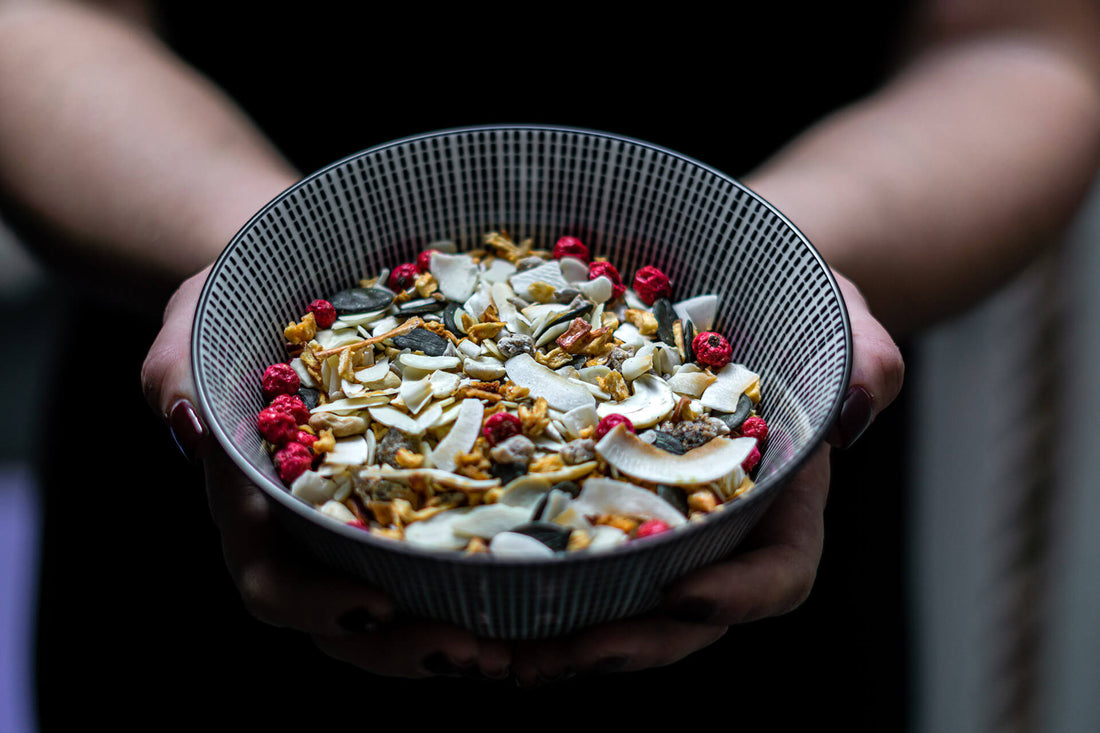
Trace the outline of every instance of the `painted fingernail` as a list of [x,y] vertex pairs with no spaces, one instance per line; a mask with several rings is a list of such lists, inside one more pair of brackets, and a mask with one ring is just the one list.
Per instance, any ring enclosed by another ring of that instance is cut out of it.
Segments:
[[194,460],[199,443],[206,434],[206,430],[197,412],[188,400],[180,398],[169,410],[169,426],[173,439],[181,453],[188,461]]
[[363,634],[372,632],[378,629],[379,623],[370,612],[363,608],[355,608],[341,615],[337,620],[340,627],[349,633],[358,634]]
[[850,448],[872,423],[872,398],[864,387],[857,385],[850,387],[845,397],[836,425],[836,445],[841,448]]
[[599,675],[607,675],[617,673],[623,670],[629,662],[628,657],[617,656],[602,659],[590,668],[592,673]]
[[668,610],[668,614],[676,620],[693,623],[703,623],[711,619],[716,611],[715,605],[711,601],[701,598],[686,598],[678,602]]
[[458,673],[458,669],[454,663],[442,652],[435,652],[424,659],[421,663],[422,668],[429,673],[440,675],[449,675]]

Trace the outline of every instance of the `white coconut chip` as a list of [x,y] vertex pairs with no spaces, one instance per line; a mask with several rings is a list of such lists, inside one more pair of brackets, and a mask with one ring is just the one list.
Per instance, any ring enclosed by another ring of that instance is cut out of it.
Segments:
[[403,353],[397,359],[402,365],[425,371],[447,370],[456,369],[461,365],[461,358],[454,356],[432,356],[409,353]]
[[318,385],[306,368],[300,357],[296,357],[290,360],[289,364],[299,378],[301,386],[309,388],[316,388]]
[[601,275],[593,280],[585,282],[580,282],[572,283],[571,287],[579,291],[589,300],[595,303],[604,303],[610,300],[614,291],[613,284],[609,278]]
[[692,321],[697,332],[709,331],[713,328],[719,299],[713,293],[690,298],[673,304],[673,308],[679,318]]
[[528,287],[537,282],[544,282],[552,286],[558,291],[570,286],[563,276],[559,260],[551,260],[538,266],[515,273],[508,279],[513,290],[522,297],[528,295]]
[[335,500],[331,500],[324,503],[320,508],[320,512],[341,522],[348,523],[356,521],[356,516],[343,504],[339,501]]
[[315,471],[306,470],[293,481],[290,487],[292,495],[310,504],[317,505],[332,499],[336,489],[335,482],[322,476]]
[[433,398],[429,375],[420,379],[403,381],[398,393],[411,414],[415,417]]
[[437,399],[446,398],[454,394],[458,389],[461,378],[459,374],[453,372],[441,371],[436,371],[430,375],[429,380],[433,397]]
[[718,379],[713,375],[704,371],[697,371],[693,373],[676,373],[665,381],[673,392],[695,398],[699,398],[708,387]]
[[597,413],[601,418],[611,414],[620,414],[628,418],[636,428],[651,427],[667,417],[675,407],[676,399],[672,391],[664,380],[652,374],[644,374],[633,381],[634,395],[620,402],[602,402],[597,407]]
[[585,483],[579,496],[573,501],[571,508],[585,515],[612,514],[657,519],[664,521],[671,527],[681,526],[686,522],[685,518],[676,508],[653,492],[632,484],[605,478],[590,478]]
[[545,398],[550,406],[563,412],[579,407],[595,405],[595,399],[585,387],[559,375],[537,362],[529,354],[521,354],[505,362],[506,374],[516,385],[530,389],[531,393]]
[[718,372],[716,380],[703,393],[700,399],[703,406],[723,412],[734,412],[741,395],[752,386],[755,381],[759,380],[759,376],[742,365],[731,362]]
[[575,439],[579,437],[581,431],[590,427],[597,427],[599,420],[599,416],[593,406],[582,406],[571,410],[567,412],[562,416],[561,421],[567,434],[571,439]]
[[611,549],[627,542],[629,538],[626,532],[616,527],[608,525],[597,525],[592,527],[589,531],[590,542],[585,550],[591,552]]
[[478,266],[468,254],[454,254],[436,253],[431,256],[430,271],[438,284],[440,291],[448,300],[458,302],[466,301],[473,293],[478,284]]
[[432,456],[432,465],[436,468],[446,471],[452,471],[456,468],[455,457],[459,453],[468,453],[472,448],[481,430],[484,411],[484,407],[479,399],[473,398],[468,398],[461,401],[455,421],[446,437],[439,441]]
[[462,550],[468,542],[467,538],[456,536],[451,526],[473,508],[467,507],[462,507],[439,513],[425,520],[415,522],[405,527],[405,541],[418,546],[435,549],[454,550]]
[[672,454],[644,441],[627,430],[625,426],[616,426],[596,444],[596,453],[619,472],[637,480],[681,486],[702,484],[717,481],[738,470],[757,442],[754,438],[729,439],[720,437],[714,438],[703,445],[680,455]]
[[356,379],[361,383],[368,385],[380,382],[384,379],[389,370],[389,360],[385,357],[381,357],[373,366],[362,368],[354,372]]
[[637,327],[630,323],[624,322],[613,332],[614,338],[624,342],[624,346],[639,348],[650,342],[649,338],[642,335]]
[[452,526],[453,531],[459,536],[490,538],[501,532],[508,531],[529,521],[531,510],[526,508],[495,503],[478,506],[455,522]]
[[388,316],[374,323],[371,331],[372,337],[377,337],[384,333],[386,333],[395,329],[401,324],[395,316]]
[[372,407],[368,410],[372,419],[388,427],[395,428],[406,434],[417,437],[423,434],[424,430],[414,418],[395,408],[387,406],[383,407]]
[[417,423],[423,432],[433,428],[441,418],[443,414],[444,407],[438,403],[434,403],[422,411],[416,418]]
[[475,359],[466,359],[463,364],[463,369],[466,374],[478,380],[485,381],[491,381],[504,376],[506,372],[505,365],[499,360],[490,356],[485,356]]
[[526,558],[552,558],[555,554],[554,550],[535,538],[525,534],[506,531],[495,535],[489,543],[489,552],[493,555],[501,557]]
[[623,377],[627,382],[632,382],[644,374],[652,370],[654,359],[654,354],[657,348],[656,344],[651,342],[639,348],[633,357],[628,358],[623,361],[620,370]]
[[481,280],[494,285],[499,282],[504,282],[516,272],[515,265],[502,258],[494,258],[488,266],[483,269],[480,275]]
[[366,462],[368,457],[368,449],[365,439],[361,434],[344,438],[336,439],[334,448],[324,454],[323,465],[336,466],[357,466]]
[[355,398],[338,399],[323,405],[319,405],[311,410],[311,413],[329,412],[338,413],[347,413],[356,412],[368,408],[388,404],[398,392],[397,387],[372,391]]
[[569,283],[588,282],[589,266],[581,260],[573,257],[564,257],[559,260],[559,266],[563,279]]
[[327,350],[341,347],[361,340],[356,328],[351,327],[337,331],[330,329],[321,330],[317,332],[315,339],[322,349]]

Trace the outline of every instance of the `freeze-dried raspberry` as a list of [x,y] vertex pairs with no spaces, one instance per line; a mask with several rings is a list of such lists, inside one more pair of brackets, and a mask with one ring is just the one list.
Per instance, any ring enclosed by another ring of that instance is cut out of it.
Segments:
[[419,254],[417,258],[416,264],[421,272],[430,272],[431,255],[440,251],[436,249],[426,249]]
[[635,535],[636,540],[662,533],[671,529],[671,526],[663,520],[654,518],[645,521],[636,528]]
[[610,262],[592,262],[589,267],[589,280],[594,280],[601,276],[607,277],[612,283],[612,300],[616,299],[622,295],[626,289],[622,282],[621,277],[617,269]]
[[756,438],[758,443],[762,443],[766,440],[768,433],[768,428],[765,422],[761,417],[753,416],[746,419],[742,425],[740,431],[742,436]]
[[669,279],[661,270],[652,266],[645,266],[636,273],[633,285],[635,292],[644,303],[651,306],[660,298],[667,298],[671,296],[671,287]]
[[293,441],[298,431],[297,424],[292,416],[287,412],[271,407],[267,407],[260,411],[257,417],[257,429],[265,439],[276,445],[282,445]]
[[601,439],[609,432],[619,424],[624,424],[629,432],[634,433],[635,430],[631,420],[625,416],[620,414],[611,414],[602,418],[599,422],[596,429],[596,435],[598,439]]
[[296,425],[306,424],[309,420],[311,413],[301,398],[297,395],[283,394],[279,394],[272,401],[269,407],[289,414],[295,421]]
[[273,458],[280,478],[285,484],[289,485],[303,473],[311,468],[313,460],[313,454],[311,450],[300,443],[293,442],[288,444],[283,448],[276,451]]
[[732,347],[724,337],[715,332],[701,332],[695,336],[692,342],[692,348],[696,361],[702,364],[718,369],[725,367],[730,361],[732,357]]
[[307,312],[312,312],[317,326],[323,329],[330,328],[334,323],[337,317],[336,309],[330,301],[319,299],[311,302],[307,308]]
[[757,446],[754,445],[747,458],[743,461],[741,466],[743,471],[747,473],[751,472],[759,462],[761,458],[761,454]]
[[262,380],[262,390],[265,397],[268,401],[281,394],[295,395],[300,387],[300,381],[298,376],[289,364],[278,363],[270,366],[265,370]]
[[491,445],[496,445],[522,432],[522,423],[518,417],[506,412],[499,412],[489,417],[485,422],[482,433]]
[[318,440],[317,436],[307,432],[299,430],[295,436],[294,441],[312,450],[313,444]]
[[406,289],[413,286],[418,275],[421,274],[421,270],[416,263],[405,263],[395,267],[390,276],[387,282],[390,289],[398,291]]
[[556,259],[560,259],[564,257],[573,257],[587,263],[590,258],[590,253],[588,248],[578,238],[570,236],[563,236],[558,240],[553,249],[552,255]]

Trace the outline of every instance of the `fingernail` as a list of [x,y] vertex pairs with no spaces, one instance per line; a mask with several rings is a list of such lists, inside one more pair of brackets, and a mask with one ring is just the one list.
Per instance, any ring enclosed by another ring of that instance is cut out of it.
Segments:
[[833,441],[839,448],[850,448],[872,423],[872,398],[865,388],[857,384],[849,388],[842,405],[840,414],[834,426]]
[[702,598],[688,598],[680,601],[674,605],[668,610],[668,614],[673,618],[680,621],[694,623],[704,623],[713,617],[716,611],[715,606],[712,602]]
[[435,652],[424,659],[421,663],[422,668],[430,673],[440,675],[449,675],[457,673],[458,670],[455,664],[442,652]]
[[607,675],[616,673],[621,671],[627,666],[629,659],[625,657],[617,656],[605,658],[601,660],[591,667],[591,672],[600,675]]
[[179,399],[169,410],[169,427],[174,441],[183,456],[190,461],[194,460],[198,445],[207,432],[195,409],[187,399]]
[[363,634],[372,632],[378,629],[379,623],[370,612],[363,608],[355,608],[345,613],[338,618],[337,622],[341,628],[350,633],[357,634]]

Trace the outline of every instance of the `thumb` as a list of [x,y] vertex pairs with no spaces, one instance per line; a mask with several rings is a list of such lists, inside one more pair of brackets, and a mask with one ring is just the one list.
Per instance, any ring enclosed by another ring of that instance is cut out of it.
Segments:
[[162,327],[144,361],[141,374],[142,387],[147,402],[167,423],[178,446],[187,458],[193,459],[209,434],[196,405],[195,391],[190,362],[190,345],[191,329],[198,298],[209,271],[209,266],[184,282],[171,298],[166,308]]
[[856,286],[838,273],[834,272],[843,294],[850,318],[853,342],[853,366],[850,383],[838,418],[829,436],[829,442],[839,448],[849,448],[872,423],[875,417],[899,395],[904,377],[904,363],[899,349],[889,334],[870,312],[866,302]]

